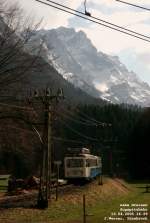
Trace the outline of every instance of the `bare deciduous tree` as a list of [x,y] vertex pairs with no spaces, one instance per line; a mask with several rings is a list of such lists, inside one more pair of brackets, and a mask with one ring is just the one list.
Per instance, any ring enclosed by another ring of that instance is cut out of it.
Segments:
[[9,6],[5,4],[3,0],[0,0],[0,86],[7,86],[12,83],[17,81],[24,77],[31,68],[34,69],[37,65],[37,59],[39,55],[42,45],[38,46],[38,52],[39,50],[38,56],[30,56],[26,49],[26,46],[30,40],[34,33],[39,27],[41,23],[41,20],[39,23],[35,23],[31,17],[25,17],[23,12],[21,8],[16,5]]

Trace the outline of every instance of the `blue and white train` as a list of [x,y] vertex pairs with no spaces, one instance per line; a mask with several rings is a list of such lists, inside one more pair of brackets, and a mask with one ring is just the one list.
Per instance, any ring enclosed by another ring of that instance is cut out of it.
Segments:
[[69,153],[68,153],[64,159],[64,166],[65,178],[69,180],[91,180],[102,174],[102,164],[101,157],[97,156],[91,155],[89,149],[83,148],[72,148]]

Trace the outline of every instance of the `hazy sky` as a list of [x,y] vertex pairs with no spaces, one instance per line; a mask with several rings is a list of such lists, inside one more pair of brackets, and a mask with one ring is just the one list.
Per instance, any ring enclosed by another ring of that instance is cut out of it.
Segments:
[[[91,40],[98,50],[102,51],[105,53],[119,56],[121,61],[127,66],[129,70],[133,70],[145,81],[150,82],[150,43],[139,40],[109,29],[94,23],[86,21],[77,17],[65,13],[53,8],[44,5],[39,3],[34,0],[16,0],[25,10],[28,14],[34,15],[37,20],[43,17],[43,28],[48,29],[56,28],[60,26],[72,27],[78,30],[83,30]],[[116,0],[87,0],[87,7],[93,16],[100,18],[132,30],[139,32],[148,36],[150,36],[150,11],[148,11],[125,5],[115,1]],[[84,0],[52,0],[58,3],[61,3],[74,9],[77,9],[84,12]],[[125,0],[131,3],[140,5],[145,7],[150,8],[150,0]],[[11,4],[13,0],[6,0]]]

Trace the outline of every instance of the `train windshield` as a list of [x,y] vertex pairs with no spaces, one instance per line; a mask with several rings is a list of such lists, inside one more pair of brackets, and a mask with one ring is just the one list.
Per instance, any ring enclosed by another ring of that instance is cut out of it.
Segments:
[[70,168],[79,167],[83,167],[84,163],[83,164],[83,159],[67,159],[67,167]]

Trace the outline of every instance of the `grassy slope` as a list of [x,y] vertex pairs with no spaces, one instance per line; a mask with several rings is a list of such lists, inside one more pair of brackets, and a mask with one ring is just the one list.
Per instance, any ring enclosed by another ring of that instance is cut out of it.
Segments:
[[[146,203],[150,205],[150,194],[142,193],[143,189],[137,188],[138,184],[126,185],[128,188],[124,187],[119,183],[113,180],[109,179],[105,179],[103,186],[98,186],[96,182],[89,185],[82,187],[83,188],[77,187],[71,192],[65,192],[65,195],[60,193],[58,202],[52,201],[47,210],[25,209],[22,208],[3,210],[0,211],[0,222],[7,223],[82,223],[82,195],[86,194],[87,209],[87,213],[94,215],[92,216],[87,216],[87,223],[95,223],[108,222],[103,220],[105,216],[110,216],[111,212],[117,212],[121,203]],[[120,221],[110,221],[114,223],[120,222]],[[137,223],[143,223],[145,222],[139,221]],[[127,221],[121,221],[122,222],[126,222]],[[131,223],[129,221],[126,223]],[[131,221],[133,223],[136,221]]]
[[[131,192],[126,196],[124,196],[118,197],[109,201],[105,201],[102,205],[102,203],[96,204],[94,208],[93,209],[94,216],[92,220],[93,220],[94,223],[97,223],[104,222],[104,217],[108,217],[110,216],[112,212],[119,212],[120,206],[120,204],[134,204],[132,203],[141,204],[149,204],[150,207],[150,198],[149,194],[143,193],[142,193],[140,189],[138,190],[134,188],[134,192],[133,191]],[[126,221],[119,221],[122,222],[136,222],[134,221],[128,221],[124,220]],[[140,223],[145,221],[138,221]],[[117,221],[112,221],[115,222],[119,222]],[[132,186],[134,187],[134,185]]]
[[[8,184],[8,179],[10,175],[0,175],[0,186],[4,186],[7,188]],[[0,192],[6,191],[4,190],[6,189],[1,189],[1,187],[0,188]]]

